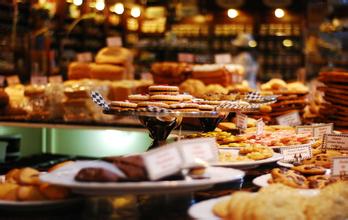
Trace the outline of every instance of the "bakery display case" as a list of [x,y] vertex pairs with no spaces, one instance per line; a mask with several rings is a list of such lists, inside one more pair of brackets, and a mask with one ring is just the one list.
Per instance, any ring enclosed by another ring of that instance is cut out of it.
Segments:
[[242,219],[348,219],[348,173],[347,92],[348,75],[346,63],[347,2],[338,0],[282,1],[260,0],[225,1],[221,0],[122,1],[108,0],[25,0],[17,1],[5,0],[0,3],[0,217],[11,219]]

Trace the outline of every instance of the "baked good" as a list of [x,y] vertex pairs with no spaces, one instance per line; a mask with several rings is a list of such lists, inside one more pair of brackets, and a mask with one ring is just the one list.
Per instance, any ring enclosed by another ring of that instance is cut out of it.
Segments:
[[137,94],[133,94],[128,96],[129,101],[136,103],[144,101],[148,101],[150,100],[150,96],[149,95]]
[[226,218],[229,213],[228,207],[229,207],[230,200],[228,199],[224,199],[226,200],[221,200],[214,204],[213,209],[212,207],[212,212],[217,216],[221,218]]
[[137,104],[135,103],[123,101],[111,101],[110,104],[110,108],[115,110],[126,111],[131,110],[135,110],[137,106]]
[[148,87],[148,91],[150,96],[157,95],[178,95],[179,93],[179,88],[176,86],[157,85],[153,85]]
[[322,153],[320,154],[314,155],[312,158],[303,160],[302,163],[305,164],[313,164],[319,166],[321,166],[325,168],[330,168],[332,163],[332,161],[329,156],[328,154]]
[[216,108],[212,105],[202,104],[201,103],[198,107],[200,111],[212,111]]
[[119,177],[114,173],[106,169],[102,168],[99,168],[89,167],[87,168],[83,168],[76,174],[75,179],[76,181],[87,182],[117,182],[119,179]]
[[314,164],[305,164],[303,165],[295,166],[290,169],[300,172],[301,174],[308,175],[320,175],[325,174],[326,170],[325,168]]
[[9,98],[8,94],[3,90],[5,89],[0,89],[0,108],[7,106],[9,103]]
[[90,64],[91,71],[90,69],[92,79],[107,80],[121,80],[126,79],[126,72],[124,67],[120,66],[113,65],[107,64],[96,64],[92,63],[93,64]]
[[137,105],[138,108],[155,107],[166,108],[169,108],[169,105],[165,103],[161,102],[149,101],[141,101],[143,102],[138,102]]
[[201,80],[195,79],[189,79],[180,84],[180,90],[181,92],[185,92],[192,95],[196,97],[202,97],[205,91],[205,85]]
[[189,112],[198,111],[198,106],[200,106],[196,103],[180,103],[178,104],[173,104],[169,105],[169,108],[175,110],[183,112]]
[[306,178],[298,172],[293,170],[291,170],[284,168],[275,168],[271,170],[272,179],[270,180],[272,184],[273,183],[281,183],[288,186],[296,188],[300,188],[304,189],[308,188],[308,182]]
[[91,72],[90,63],[76,62],[71,62],[68,67],[68,78],[69,80],[73,80],[86,79],[91,78]]
[[191,68],[191,64],[186,63],[168,62],[156,62],[151,65],[151,72],[153,75],[154,82],[157,84],[163,84],[178,85],[185,81],[189,76],[191,72],[192,66]]
[[129,49],[121,47],[104,47],[106,48],[102,48],[97,54],[95,58],[96,63],[101,64],[109,64],[122,65],[126,65],[127,63],[131,63],[133,58],[132,54]]
[[328,185],[338,181],[339,179],[338,177],[334,177],[329,175],[316,175],[312,176],[306,177],[309,182],[309,188],[317,189],[321,189]]
[[158,101],[168,104],[174,104],[178,103],[182,101],[182,98],[180,96],[174,95],[152,95],[151,94],[150,99],[154,101]]

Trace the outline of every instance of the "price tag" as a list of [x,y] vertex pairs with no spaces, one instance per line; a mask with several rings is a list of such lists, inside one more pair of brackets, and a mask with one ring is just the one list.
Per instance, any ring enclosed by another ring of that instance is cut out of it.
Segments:
[[348,150],[348,134],[324,134],[323,139],[323,150],[331,149],[338,150]]
[[247,119],[248,119],[247,115],[245,115],[241,113],[237,113],[236,116],[236,124],[238,128],[243,130],[247,128]]
[[283,161],[288,162],[296,161],[297,159],[301,159],[301,160],[310,158],[312,157],[311,144],[304,144],[302,145],[297,145],[295,148],[294,146],[290,147],[286,147],[280,148],[280,151],[283,156],[284,156]]
[[47,84],[47,80],[48,81],[46,76],[31,76],[30,80],[31,84],[39,85],[43,85]]
[[176,142],[177,145],[181,153],[184,163],[183,167],[187,168],[196,165],[205,165],[206,162],[216,162],[218,159],[218,153],[215,139],[213,138],[196,138],[198,139],[185,140]]
[[331,123],[329,124],[319,124],[309,125],[297,126],[296,129],[296,133],[304,133],[309,134],[314,137],[317,138],[322,138],[324,134],[331,134],[333,131],[333,124]]
[[0,87],[4,87],[5,85],[5,81],[6,77],[2,75],[0,75]]
[[80,62],[92,62],[92,53],[88,52],[84,52],[86,53],[78,53],[77,56],[77,61]]
[[181,168],[183,162],[178,149],[174,146],[162,146],[161,148],[149,151],[142,155],[145,165],[147,171],[150,179],[153,180],[157,180],[161,178],[175,173],[179,171]]
[[19,75],[14,75],[6,77],[7,84],[10,86],[11,86],[15,85],[20,84],[20,80],[18,76]]
[[348,157],[346,156],[341,156],[339,157],[333,157],[332,160],[331,175],[334,176],[339,176],[343,177],[344,176],[348,176]]
[[215,54],[214,59],[215,59],[215,63],[220,64],[226,64],[231,63],[232,59],[230,54],[226,53],[227,54]]
[[196,54],[195,57],[195,62],[198,63],[204,64],[205,63],[209,63],[211,58],[210,57],[209,55],[201,54]]
[[284,115],[278,116],[276,119],[279,125],[288,126],[296,126],[301,124],[301,120],[298,111],[296,111]]
[[53,76],[49,76],[49,82],[52,83],[62,83],[63,81],[63,79],[61,75],[57,75]]
[[257,120],[256,125],[256,135],[262,135],[264,132],[264,128],[265,124],[261,118]]
[[121,37],[117,36],[118,37],[108,37],[106,40],[107,46],[110,47],[121,47],[122,45],[122,41]]
[[316,138],[322,138],[325,134],[329,134],[333,133],[333,123],[329,123],[331,124],[324,124],[315,126],[313,130],[313,136]]
[[147,72],[148,73],[141,73],[141,79],[144,80],[149,80],[153,81],[153,75],[152,74]]
[[194,63],[195,59],[195,56],[193,54],[189,53],[179,53],[178,56],[178,61],[181,62]]

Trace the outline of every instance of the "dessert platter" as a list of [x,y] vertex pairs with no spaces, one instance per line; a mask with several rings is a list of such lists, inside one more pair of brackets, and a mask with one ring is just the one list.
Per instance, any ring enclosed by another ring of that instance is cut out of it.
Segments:
[[[123,168],[123,170],[119,169],[110,163],[103,161],[77,161],[72,164],[63,167],[53,172],[40,175],[40,180],[47,183],[69,188],[75,193],[87,195],[117,195],[130,193],[135,194],[166,194],[184,192],[190,192],[211,187],[215,184],[240,180],[244,176],[244,172],[233,169],[210,167],[206,168],[203,175],[198,177],[188,175],[181,177],[173,176],[172,180],[168,179],[155,181],[151,181],[145,177],[141,178],[129,170],[124,170],[129,168],[122,167],[122,165],[118,166]],[[117,177],[115,177],[115,172],[118,176],[123,179],[117,182]],[[131,173],[127,176],[122,172],[127,171]],[[91,172],[99,172],[99,175],[89,173]],[[95,169],[99,168],[99,170],[92,170],[92,166]],[[90,175],[94,175],[92,181]]]

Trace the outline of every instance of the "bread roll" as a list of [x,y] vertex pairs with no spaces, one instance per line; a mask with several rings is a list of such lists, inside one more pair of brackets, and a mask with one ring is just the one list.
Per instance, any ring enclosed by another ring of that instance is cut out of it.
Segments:
[[90,68],[90,64],[88,63],[77,62],[73,62],[69,64],[68,71],[68,79],[72,80],[74,79],[78,79],[91,78]]
[[108,47],[101,49],[97,54],[95,60],[97,64],[113,64],[125,66],[128,63],[132,63],[133,59],[132,53],[128,49],[120,47]]
[[107,80],[121,80],[126,78],[125,68],[120,66],[113,65],[107,64],[92,64],[90,65],[91,69],[91,77],[92,79]]

